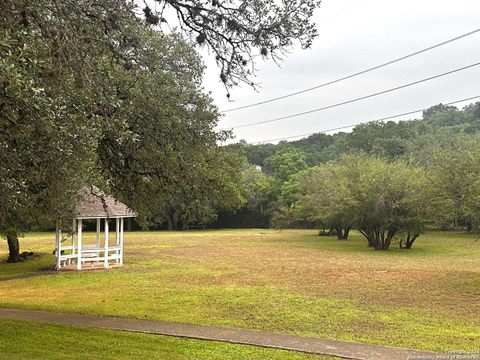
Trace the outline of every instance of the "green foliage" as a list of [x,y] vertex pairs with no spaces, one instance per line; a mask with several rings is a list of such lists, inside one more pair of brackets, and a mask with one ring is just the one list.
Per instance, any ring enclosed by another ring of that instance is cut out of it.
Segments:
[[[243,140],[229,146],[247,157],[249,163],[265,167],[265,161],[276,153],[293,147],[305,154],[305,160],[308,166],[315,166],[328,161],[337,159],[340,155],[342,141],[346,134],[340,133],[330,135],[319,133],[300,140],[289,142],[283,141],[276,145],[272,144],[266,144],[252,145],[248,144]],[[265,172],[269,170],[267,165]]]
[[353,153],[362,152],[369,155],[384,157],[390,159],[394,159],[406,155],[409,149],[410,142],[424,132],[428,131],[428,127],[423,122],[415,121],[405,121],[397,122],[390,121],[388,122],[371,122],[359,125],[354,128],[351,133],[347,134],[343,143],[344,151]]
[[348,169],[342,164],[328,163],[323,165],[313,168],[299,176],[297,182],[297,190],[299,194],[299,198],[295,205],[296,214],[311,221],[322,223],[324,228],[334,227],[339,239],[347,239],[350,230],[353,224],[354,215],[351,203],[352,201],[347,174]]
[[[125,34],[111,28],[106,37],[106,12],[90,4],[67,1],[55,4],[50,1],[23,2],[11,0],[2,2],[0,6],[0,81],[2,88],[0,95],[0,217],[0,228],[10,227],[20,230],[39,224],[51,224],[60,217],[70,214],[76,193],[81,186],[99,179],[96,167],[96,146],[101,127],[110,126],[108,110],[119,105],[111,99],[111,87],[106,86],[103,66],[112,61],[115,56],[131,51],[131,46],[119,45]],[[127,5],[120,9],[113,0],[104,4],[106,9],[116,9],[119,24],[135,19],[121,16]],[[92,10],[92,20],[84,15]]]
[[269,182],[267,176],[259,169],[254,165],[250,165],[245,168],[243,176],[243,182],[242,187],[245,192],[246,203],[245,205],[247,209],[258,212],[262,215],[266,207],[268,202],[269,192]]
[[293,148],[288,148],[279,151],[272,156],[265,160],[265,165],[268,170],[272,175],[275,180],[280,183],[284,183],[288,180],[290,176],[294,175],[300,171],[307,168],[306,159],[306,155],[301,151],[297,149]]
[[410,166],[402,162],[387,162],[381,159],[362,156],[349,156],[341,159],[347,170],[348,186],[352,199],[350,208],[355,215],[354,219],[358,229],[366,238],[370,246],[378,250],[387,250],[395,237],[399,232],[419,235],[425,221],[426,199],[425,195],[427,183],[423,169]]
[[270,172],[272,175],[269,179],[270,192],[274,198],[270,205],[270,212],[273,216],[272,221],[275,227],[283,228],[291,226],[288,224],[295,220],[294,213],[291,208],[296,198],[295,189],[295,178],[301,171],[307,169],[306,158],[305,154],[300,150],[290,147],[286,147],[278,151],[272,156],[265,160],[266,171]]
[[430,184],[429,188],[429,208],[431,216],[437,226],[446,229],[454,228],[461,224],[466,225],[471,230],[478,231],[480,223],[480,148],[480,137],[458,137],[452,138],[448,147],[440,146],[432,150],[426,159],[426,164]]
[[270,226],[271,205],[275,200],[272,187],[271,182],[265,173],[256,165],[247,165],[245,159],[244,168],[240,172],[242,179],[240,186],[245,203],[242,207],[234,209],[220,209],[218,216],[218,220],[213,224],[217,227],[223,228],[226,227],[262,228]]
[[448,106],[441,104],[439,104],[434,106],[423,112],[423,118],[425,122],[432,125],[437,127],[446,126],[453,126],[461,124],[465,122],[465,118],[464,113],[454,106]]
[[243,139],[237,143],[226,146],[236,151],[245,156],[250,164],[257,165],[263,167],[265,166],[265,160],[270,157],[274,155],[276,150],[277,146],[270,144],[251,145],[247,144]]
[[298,190],[301,195],[296,205],[297,212],[310,219],[319,221],[335,228],[339,238],[347,238],[351,228],[356,227],[366,238],[372,247],[383,250],[388,249],[394,238],[399,232],[406,232],[409,241],[414,235],[416,239],[422,229],[425,218],[425,177],[422,169],[409,166],[401,162],[388,162],[384,160],[363,155],[344,156],[338,163],[330,163],[314,168],[299,179],[298,184]]
[[306,138],[291,142],[290,145],[302,151],[306,154],[306,161],[309,167],[314,166],[333,160],[336,160],[339,156],[340,148],[343,140],[346,134],[341,132],[330,135],[322,133],[314,134]]
[[105,133],[100,143],[99,151],[102,167],[115,192],[140,214],[139,220],[142,226],[167,222],[169,228],[182,228],[190,224],[207,224],[215,218],[215,207],[229,208],[239,206],[243,201],[240,187],[243,158],[226,149],[219,148],[217,143],[224,138],[224,134],[212,131],[218,120],[218,111],[213,105],[210,97],[202,93],[201,82],[203,66],[196,52],[177,35],[166,36],[146,30],[141,37],[145,44],[138,55],[139,61],[147,65],[133,72],[124,73],[123,69],[115,69],[119,72],[112,77],[112,81],[121,92],[124,104],[116,115],[124,121],[128,136],[122,138],[116,130]]

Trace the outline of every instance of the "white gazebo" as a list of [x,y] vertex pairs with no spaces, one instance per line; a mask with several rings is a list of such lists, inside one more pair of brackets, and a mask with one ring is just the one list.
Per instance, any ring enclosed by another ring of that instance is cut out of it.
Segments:
[[[124,204],[118,201],[113,197],[104,193],[95,186],[90,186],[80,189],[80,200],[75,209],[76,216],[73,220],[73,224],[71,240],[67,246],[62,244],[69,239],[62,238],[61,226],[57,226],[56,233],[56,244],[55,248],[56,260],[56,270],[70,270],[95,269],[123,266],[124,230],[124,219],[137,216],[134,212]],[[96,221],[96,235],[94,243],[88,243],[84,237],[82,232],[84,224],[84,220],[92,220]],[[109,221],[115,221],[115,237],[114,242],[109,239]],[[103,223],[103,237],[101,233],[102,221]]]

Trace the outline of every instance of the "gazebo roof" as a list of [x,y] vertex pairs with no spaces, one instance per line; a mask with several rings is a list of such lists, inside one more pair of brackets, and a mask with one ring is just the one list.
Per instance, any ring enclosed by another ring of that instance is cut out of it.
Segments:
[[75,209],[77,219],[101,218],[136,217],[136,214],[128,206],[118,201],[112,196],[106,194],[93,185],[84,187],[80,191],[81,197]]

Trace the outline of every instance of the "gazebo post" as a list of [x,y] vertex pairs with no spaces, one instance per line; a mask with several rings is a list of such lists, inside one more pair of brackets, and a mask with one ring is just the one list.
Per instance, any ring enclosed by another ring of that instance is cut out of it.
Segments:
[[124,218],[120,218],[120,255],[120,264],[123,265],[123,255],[124,237]]
[[116,218],[116,244],[118,247],[119,243],[119,227],[120,223],[119,222],[119,218]]
[[108,256],[109,251],[108,250],[109,247],[108,240],[109,231],[108,218],[105,218],[105,228],[104,232],[105,237],[104,248],[104,268],[108,268],[109,267]]
[[101,224],[101,220],[98,218],[97,217],[96,224],[96,247],[99,248],[100,248],[100,238]]
[[58,261],[59,266],[61,266],[60,256],[62,255],[62,248],[61,250],[62,244],[62,227],[61,220],[59,220],[58,223],[58,228],[59,244]]
[[61,230],[60,230],[58,221],[57,220],[56,227],[56,270],[60,270],[61,266],[60,255],[61,257]]
[[[72,258],[75,254],[75,241],[76,223],[76,219],[73,219],[72,224],[72,237],[71,245],[72,247],[71,254]],[[68,261],[69,266],[72,262],[72,261],[71,257]]]
[[77,255],[78,253],[77,260],[77,270],[81,270],[82,266],[82,219],[78,219],[78,224],[77,249]]
[[118,218],[116,218],[116,242],[115,244],[117,248],[116,253],[117,259],[116,257],[116,261],[117,265],[120,261],[119,262],[120,251],[119,253],[118,248],[120,241],[120,235],[119,231],[120,225],[120,219]]

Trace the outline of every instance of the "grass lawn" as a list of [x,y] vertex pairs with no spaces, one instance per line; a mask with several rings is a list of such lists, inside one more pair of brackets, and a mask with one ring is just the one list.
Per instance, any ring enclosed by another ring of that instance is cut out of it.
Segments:
[[[316,236],[316,231],[231,230],[227,231],[171,232],[143,232],[125,233],[125,268],[108,271],[92,272],[61,272],[32,278],[0,281],[0,306],[154,319],[254,329],[439,351],[480,348],[480,240],[472,235],[453,233],[430,233],[421,236],[411,250],[392,249],[386,252],[368,249],[362,237],[355,232],[348,241]],[[27,234],[21,241],[22,250],[43,253],[41,258],[18,264],[0,263],[0,279],[21,274],[39,274],[53,264],[54,234]],[[174,348],[185,341],[162,338],[166,348]],[[0,258],[6,257],[7,246],[5,241],[0,249]],[[139,339],[145,335],[125,334],[125,339]],[[187,349],[208,346],[192,341]],[[91,334],[108,337],[107,332],[98,330]],[[16,327],[11,322],[3,323],[20,331],[27,331]],[[54,333],[60,327],[45,327]],[[88,331],[71,328],[67,331]]]
[[251,360],[261,359],[282,360],[333,360],[333,357],[320,357],[287,351],[261,348],[257,347],[177,338],[117,331],[71,327],[6,320],[0,320],[0,352],[2,359],[33,359],[37,360],[74,359],[91,359],[100,360],[113,359],[117,360],[146,359],[185,360],[189,359],[208,360],[240,359]]

